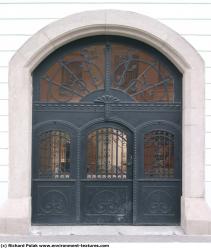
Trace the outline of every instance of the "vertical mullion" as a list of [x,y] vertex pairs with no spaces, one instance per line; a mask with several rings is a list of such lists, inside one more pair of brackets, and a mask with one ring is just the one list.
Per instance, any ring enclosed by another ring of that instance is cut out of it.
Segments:
[[[137,148],[137,135],[135,131],[133,141],[134,146],[133,149],[133,202],[132,208],[133,212],[133,224],[135,224],[137,219],[137,192],[138,186],[136,185],[140,184],[137,182],[136,170],[137,164],[136,158]],[[143,158],[144,150],[144,144],[143,142],[142,150],[141,153]],[[144,143],[143,135],[141,141],[143,141]],[[130,141],[130,145],[131,147],[131,143]]]
[[53,163],[54,175],[56,172],[56,158],[55,153],[56,155],[55,144],[55,135],[53,132],[52,141],[52,150],[51,151],[53,159]]
[[66,172],[67,174],[66,170],[67,166],[66,168],[66,145],[67,141],[66,134],[64,134],[62,143],[63,145],[63,163],[65,178],[66,176]]
[[172,145],[171,147],[172,143],[169,142],[171,142],[170,137],[171,139],[170,135],[171,136],[169,132],[168,137],[168,160],[169,162],[168,163],[169,167],[168,165],[169,169],[169,173],[170,173],[171,167],[171,157]]
[[96,139],[96,179],[98,176],[99,167],[98,163],[99,157],[98,152],[99,154],[98,149],[98,144],[99,146],[98,141],[99,141],[98,136],[99,138],[98,134],[98,130],[96,130],[96,137],[95,135]]
[[160,150],[161,136],[160,131],[158,134],[158,156],[159,170],[159,177],[161,177],[162,168],[160,162]]
[[169,168],[169,172],[171,172],[171,165],[172,151],[172,144],[171,135],[169,132],[168,137],[168,159],[169,163],[168,161]]
[[51,165],[50,161],[51,157],[51,135],[48,131],[47,134],[44,135],[47,135],[47,139],[45,140],[47,140],[47,144],[45,145],[49,146],[46,148],[48,149],[47,154],[48,152],[47,159],[47,174],[49,177],[49,169],[50,167],[52,173],[52,170],[50,166]]
[[113,150],[113,133],[114,129],[112,127],[111,138],[111,172],[110,173],[112,178],[113,176],[113,153],[114,155]]
[[67,145],[65,146],[66,150],[65,155],[66,160],[65,161],[65,165],[69,165],[65,167],[69,170],[68,171],[70,177],[73,177],[72,161],[73,160],[71,146],[72,148],[72,138],[70,135],[68,138],[68,142],[66,142]]
[[[165,144],[166,142],[166,138],[165,140],[166,136],[165,132],[163,132],[163,166],[165,174],[165,177],[168,176],[168,168],[167,170],[165,160],[166,152],[165,154],[166,148]],[[166,173],[167,171],[167,175]]]
[[104,151],[104,145],[103,147],[104,143],[104,129],[101,129],[101,160],[99,161],[101,161],[100,165],[101,175],[100,173],[101,177],[102,178],[103,167],[103,163]]
[[111,45],[108,41],[105,46],[105,91],[107,95],[110,91],[111,83]]
[[119,144],[118,137],[118,130],[116,130],[116,179],[118,176],[118,142]]
[[106,158],[106,166],[105,164],[106,168],[106,179],[108,176],[108,135],[109,131],[107,130],[110,128],[106,128],[106,138],[105,136],[106,140],[106,156],[105,154]]
[[60,130],[58,136],[59,134],[59,146],[58,144],[59,149],[58,154],[59,152],[59,160],[58,161],[59,165],[58,166],[59,170],[58,174],[59,172],[59,178],[61,174],[61,136],[62,132]]
[[[81,156],[81,139],[81,135],[78,131],[77,138],[77,142],[76,146],[77,148],[77,153],[76,157],[77,163],[76,162],[77,167],[76,176],[76,222],[80,223],[81,215],[81,202],[80,204],[81,196],[81,187],[80,174]],[[87,136],[86,138],[86,144],[87,142]]]
[[123,130],[121,133],[121,178],[123,178]]
[[[169,135],[170,134],[166,133],[165,138],[165,145],[166,145],[165,149],[167,150],[165,154],[165,164],[167,165],[166,169],[167,167],[167,173],[168,171],[167,176],[170,177],[170,169],[169,158],[170,156],[169,151],[170,153],[169,148]],[[166,161],[166,157],[167,155],[167,159]]]

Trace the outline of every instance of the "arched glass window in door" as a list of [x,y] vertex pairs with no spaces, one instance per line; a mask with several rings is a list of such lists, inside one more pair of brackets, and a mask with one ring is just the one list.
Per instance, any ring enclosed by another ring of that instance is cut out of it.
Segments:
[[154,130],[144,135],[144,173],[145,177],[174,177],[174,135],[171,133],[167,131],[159,130]]
[[128,140],[127,134],[123,131],[118,129],[112,128],[101,128],[96,130],[95,130],[88,134],[87,145],[87,178],[117,178],[122,179],[127,178],[128,154],[127,152]]
[[40,177],[61,178],[70,178],[70,144],[71,140],[69,134],[65,132],[57,130],[52,130],[42,133],[39,137],[39,175]]

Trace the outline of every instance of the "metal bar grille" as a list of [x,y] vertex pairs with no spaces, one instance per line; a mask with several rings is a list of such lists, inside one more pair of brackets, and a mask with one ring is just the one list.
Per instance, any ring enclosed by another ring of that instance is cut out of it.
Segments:
[[101,178],[110,179],[112,178],[117,179],[127,179],[127,158],[128,160],[127,151],[127,135],[122,131],[117,129],[111,128],[102,128],[88,134],[87,147],[87,178],[92,179]]

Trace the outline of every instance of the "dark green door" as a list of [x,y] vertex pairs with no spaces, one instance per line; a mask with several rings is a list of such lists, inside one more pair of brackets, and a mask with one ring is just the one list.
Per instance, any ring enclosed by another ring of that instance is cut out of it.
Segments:
[[178,224],[180,220],[181,168],[181,75],[172,63],[155,49],[141,42],[127,38],[111,36],[97,36],[76,41],[59,48],[45,59],[33,72],[33,134],[32,201],[32,223],[37,224],[118,224],[127,225],[150,224],[154,225],[171,224]]

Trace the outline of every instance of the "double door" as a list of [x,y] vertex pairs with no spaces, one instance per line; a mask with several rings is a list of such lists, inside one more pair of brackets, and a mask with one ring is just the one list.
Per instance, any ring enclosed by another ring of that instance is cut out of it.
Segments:
[[[172,107],[157,106],[153,113],[145,110],[133,110],[128,106],[111,104],[109,120],[104,121],[104,104],[92,105],[96,112],[73,111],[50,113],[53,121],[46,121],[46,112],[38,112],[38,124],[35,128],[34,134],[33,169],[33,190],[32,194],[33,202],[33,223],[42,224],[175,224],[180,223],[181,170],[181,133],[176,124],[177,111],[172,112]],[[152,120],[158,111],[160,119]]]
[[74,224],[107,225],[112,224],[133,225],[149,224],[153,225],[176,224],[180,223],[181,168],[181,75],[171,62],[156,50],[145,44],[128,38],[109,36],[96,36],[73,42],[57,50],[42,62],[33,72],[33,104],[32,185],[32,223],[37,224]]

